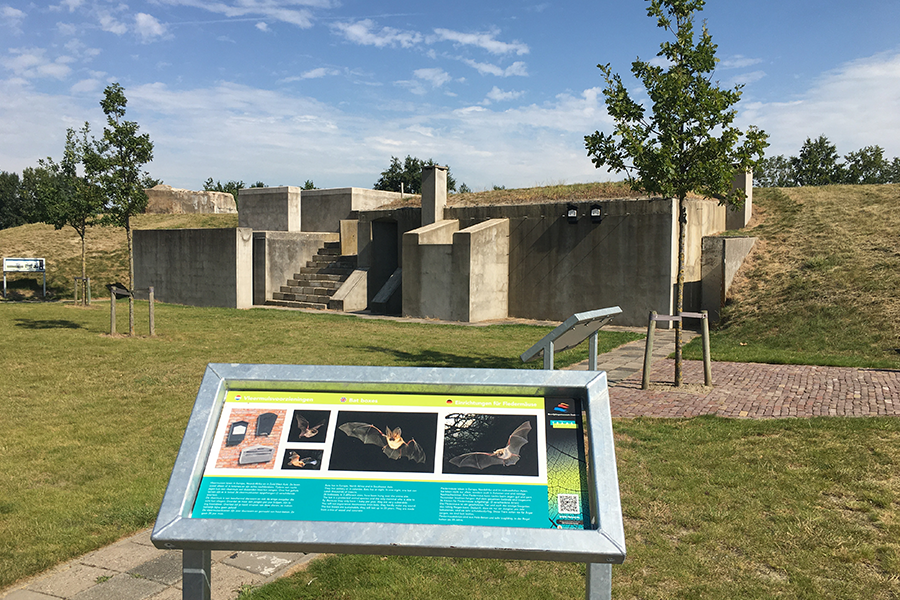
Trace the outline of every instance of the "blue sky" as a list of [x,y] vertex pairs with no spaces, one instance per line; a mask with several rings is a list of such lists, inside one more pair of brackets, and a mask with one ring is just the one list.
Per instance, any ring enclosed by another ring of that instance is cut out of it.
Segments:
[[[612,128],[604,104],[598,63],[611,63],[613,70],[627,77],[634,58],[653,59],[666,35],[646,13],[646,1],[542,2],[455,1],[451,3],[333,0],[152,0],[148,1],[64,0],[57,4],[0,0],[0,170],[20,172],[44,156],[61,157],[66,129],[89,122],[99,138],[104,122],[99,103],[105,85],[119,81],[128,96],[127,118],[137,121],[155,144],[155,158],[147,170],[171,186],[200,190],[206,178],[296,186],[311,178],[319,187],[372,186],[393,156],[412,155],[450,165],[453,176],[474,190],[607,180],[619,177],[594,168],[584,150],[583,135]],[[859,0],[855,3],[800,0],[711,0],[699,17],[706,20],[721,59],[715,76],[723,86],[744,85],[737,124],[759,126],[771,135],[768,154],[796,154],[805,138],[827,135],[842,155],[868,145],[882,145],[888,157],[900,156],[900,8],[898,0]]]

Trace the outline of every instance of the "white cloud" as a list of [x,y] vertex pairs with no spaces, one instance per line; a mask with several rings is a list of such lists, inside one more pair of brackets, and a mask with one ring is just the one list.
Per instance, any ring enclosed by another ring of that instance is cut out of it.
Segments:
[[255,26],[257,29],[263,32],[266,32],[270,31],[268,24],[265,22],[258,22]]
[[522,91],[510,91],[506,92],[501,90],[495,85],[490,92],[489,91],[486,97],[489,102],[497,102],[513,100],[520,97],[525,93]]
[[717,66],[721,68],[727,69],[744,68],[758,64],[762,62],[762,59],[746,57],[742,55],[735,55],[735,56],[723,59],[718,62]]
[[453,42],[457,44],[475,46],[483,49],[493,54],[498,54],[502,55],[512,53],[518,55],[529,54],[529,47],[523,43],[516,41],[509,43],[500,41],[496,39],[497,31],[493,31],[486,33],[464,33],[446,29],[440,28],[434,30],[435,34],[439,40]]
[[46,78],[63,79],[69,75],[71,68],[67,65],[74,60],[68,56],[61,56],[52,61],[45,56],[45,49],[39,48],[15,48],[9,50],[10,55],[0,59],[0,64],[11,71],[17,76],[28,79],[35,79]]
[[270,20],[292,24],[302,28],[308,28],[312,26],[313,14],[309,8],[329,8],[335,4],[330,0],[221,0],[217,1],[199,0],[157,0],[163,4],[178,6],[186,6],[205,10],[231,18],[242,17],[263,17]]
[[118,35],[122,35],[128,31],[127,25],[126,25],[107,12],[102,12],[97,16],[102,30],[108,32]]
[[505,68],[492,64],[479,62],[469,59],[463,59],[464,63],[474,68],[482,75],[493,75],[501,77],[520,76],[528,76],[527,68],[524,62],[518,61]]
[[429,83],[434,87],[440,87],[452,79],[452,78],[448,73],[441,69],[437,68],[422,68],[414,71],[415,77]]
[[296,76],[292,76],[279,80],[278,83],[288,83],[311,79],[318,79],[330,76],[339,75],[341,72],[337,69],[324,67],[320,67],[306,71]]
[[63,0],[58,7],[52,7],[50,8],[59,9],[66,8],[70,13],[73,12],[84,3],[84,0]]
[[887,157],[900,156],[900,53],[885,53],[846,63],[822,75],[814,85],[795,100],[787,102],[755,102],[740,106],[742,123],[758,125],[769,133],[771,146],[767,151],[768,155],[796,155],[805,139],[823,134],[836,144],[839,153],[843,155],[869,145],[882,145]]
[[74,84],[70,89],[70,92],[77,95],[89,95],[102,89],[103,85],[103,80],[96,78],[90,78],[88,79],[83,79]]
[[20,32],[20,26],[26,17],[27,16],[25,12],[7,5],[0,6],[0,21],[6,26],[18,33]]
[[370,18],[354,22],[340,22],[332,24],[332,29],[343,35],[348,41],[362,45],[379,47],[377,48],[399,46],[405,48],[409,48],[423,42],[423,36],[416,31],[405,31],[389,27],[384,27],[376,31],[376,24]]
[[145,44],[157,38],[165,36],[166,32],[166,26],[162,24],[153,16],[145,13],[137,13],[135,17],[135,31]]

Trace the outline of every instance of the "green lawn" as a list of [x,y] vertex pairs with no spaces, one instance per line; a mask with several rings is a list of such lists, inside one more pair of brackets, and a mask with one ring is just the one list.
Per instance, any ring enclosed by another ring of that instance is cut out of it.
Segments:
[[[688,420],[634,419],[614,423],[628,558],[623,564],[613,566],[613,597],[618,600],[691,598],[796,599],[846,598],[887,599],[900,597],[900,460],[895,452],[900,442],[900,418],[861,419],[832,418],[753,421],[705,417]],[[312,562],[306,570],[244,595],[247,600],[391,600],[395,598],[442,599],[570,599],[584,596],[584,566],[576,564],[487,560],[369,556],[331,556]]]
[[[109,303],[96,302],[90,310],[56,303],[0,303],[0,390],[7,406],[0,443],[0,588],[153,523],[207,362],[473,367],[486,368],[540,368],[540,361],[524,366],[517,356],[550,331],[550,327],[515,325],[476,327],[413,324],[329,314],[311,314],[292,311],[209,309],[160,304],[156,307],[157,338],[148,337],[147,302],[137,302],[137,338],[109,337]],[[640,337],[627,333],[601,332],[601,351]],[[588,357],[586,345],[557,356],[560,367]],[[118,302],[118,331],[126,331],[127,303]]]

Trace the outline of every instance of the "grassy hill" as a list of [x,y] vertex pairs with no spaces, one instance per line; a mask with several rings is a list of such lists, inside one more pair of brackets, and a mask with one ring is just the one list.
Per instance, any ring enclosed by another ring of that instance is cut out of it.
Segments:
[[[761,241],[735,280],[721,325],[713,332],[713,359],[777,363],[900,368],[900,188],[900,184],[771,189],[757,189],[754,193],[754,221],[739,233],[758,237]],[[699,359],[699,347],[693,346],[688,356]]]

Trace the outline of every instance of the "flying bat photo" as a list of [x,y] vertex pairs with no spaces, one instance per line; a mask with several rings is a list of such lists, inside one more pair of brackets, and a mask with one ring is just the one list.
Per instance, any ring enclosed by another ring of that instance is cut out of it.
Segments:
[[309,450],[298,448],[296,449],[289,449],[284,452],[284,457],[282,463],[282,469],[295,470],[299,469],[308,470],[320,470],[322,462],[323,450]]
[[537,475],[536,433],[532,433],[536,425],[536,418],[524,415],[451,414],[446,417],[445,426],[444,461],[444,473],[455,473],[495,475]]
[[304,411],[294,410],[293,417],[288,436],[288,442],[325,442],[326,434],[328,427],[329,411]]
[[338,416],[329,469],[340,470],[421,472],[433,472],[437,419],[436,414],[420,413],[358,412],[342,411]]

